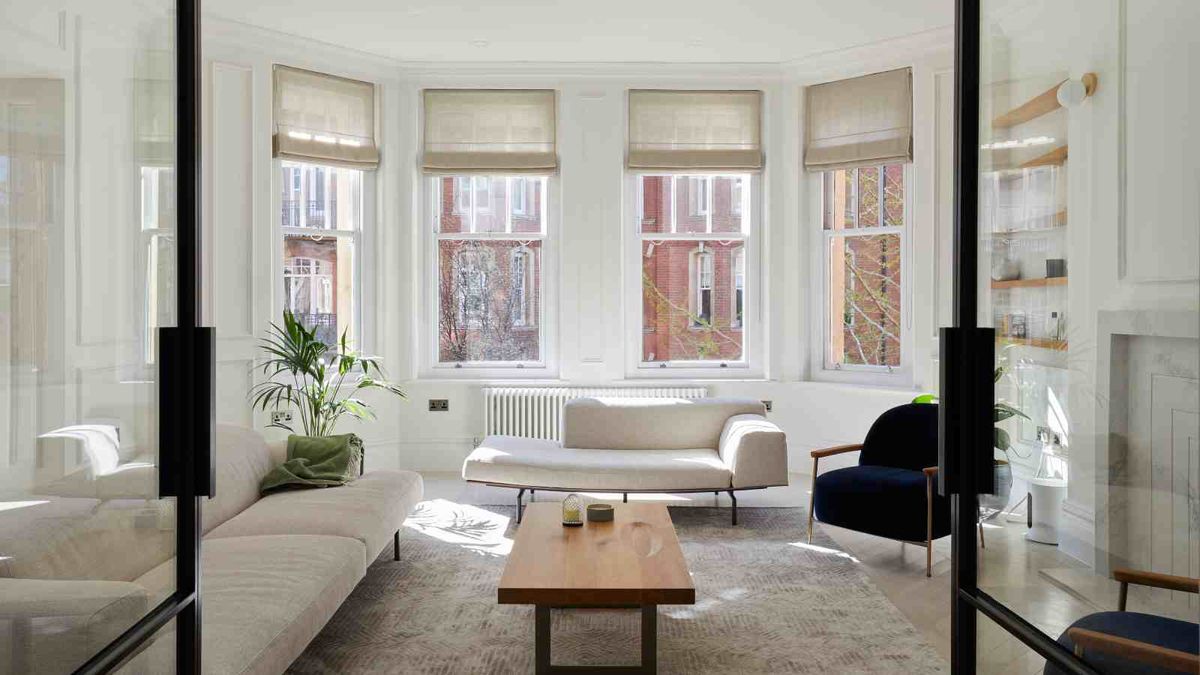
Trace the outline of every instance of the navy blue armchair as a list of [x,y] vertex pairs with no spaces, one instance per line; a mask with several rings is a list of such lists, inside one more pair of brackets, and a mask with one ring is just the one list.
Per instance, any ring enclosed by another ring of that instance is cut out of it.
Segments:
[[[938,406],[934,404],[906,404],[888,410],[873,423],[863,443],[840,446],[812,451],[813,477],[809,514],[809,537],[811,541],[813,520],[873,535],[926,546],[927,577],[932,574],[931,541],[951,533],[950,501],[936,492],[938,453]],[[860,451],[858,466],[843,468],[818,475],[818,463],[821,458],[852,451]]]
[[[1113,578],[1121,584],[1117,610],[1090,614],[1073,623],[1057,640],[1103,675],[1166,675],[1170,673],[1200,673],[1200,627],[1197,623],[1142,613],[1126,611],[1129,583],[1189,593],[1200,593],[1200,579],[1127,569],[1114,569]],[[1062,670],[1047,662],[1044,675],[1064,675]]]

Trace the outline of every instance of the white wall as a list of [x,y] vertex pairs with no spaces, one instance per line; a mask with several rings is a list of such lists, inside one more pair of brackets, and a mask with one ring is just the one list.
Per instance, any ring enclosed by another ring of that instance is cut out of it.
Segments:
[[[212,235],[211,314],[219,329],[219,420],[262,425],[264,420],[250,418],[245,399],[253,340],[281,310],[275,295],[280,247],[272,210],[272,160],[270,154],[271,64],[277,62],[374,81],[379,85],[383,163],[377,177],[374,275],[367,312],[377,319],[365,347],[382,355],[391,374],[405,385],[410,400],[376,399],[379,421],[360,427],[372,465],[456,471],[482,432],[481,382],[417,379],[416,338],[421,323],[418,141],[419,89],[428,86],[548,87],[559,90],[560,211],[557,215],[561,240],[556,303],[559,368],[555,383],[615,383],[625,379],[626,347],[621,321],[625,300],[622,289],[624,90],[633,87],[706,87],[757,88],[766,91],[764,123],[767,163],[763,193],[761,297],[766,316],[765,379],[706,381],[713,395],[742,395],[774,401],[773,418],[788,432],[793,470],[809,470],[808,449],[861,440],[872,420],[883,411],[935,386],[935,315],[928,301],[949,283],[936,275],[937,225],[949,227],[935,201],[949,199],[944,179],[950,167],[935,167],[934,157],[949,158],[948,75],[951,62],[949,30],[780,66],[553,65],[436,65],[395,63],[208,18],[204,45],[206,178],[206,223]],[[914,68],[916,99],[913,247],[912,283],[913,376],[891,388],[812,382],[809,361],[813,231],[811,180],[800,169],[802,84],[908,65]],[[428,398],[449,398],[450,412],[428,413]]]

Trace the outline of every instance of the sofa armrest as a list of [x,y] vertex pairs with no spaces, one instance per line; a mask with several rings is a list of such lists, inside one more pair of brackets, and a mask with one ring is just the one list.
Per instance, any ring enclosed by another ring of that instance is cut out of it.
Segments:
[[720,438],[718,452],[732,473],[732,488],[744,488],[788,485],[788,464],[786,436],[776,425],[760,415],[743,414],[730,417],[726,422]]

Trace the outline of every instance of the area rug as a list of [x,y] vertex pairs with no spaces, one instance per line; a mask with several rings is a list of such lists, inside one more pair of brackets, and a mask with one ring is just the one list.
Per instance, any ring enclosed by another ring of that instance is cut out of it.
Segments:
[[[697,592],[696,605],[659,607],[659,673],[942,673],[950,670],[916,630],[871,582],[858,562],[818,529],[810,545],[806,537],[806,511],[799,508],[741,508],[738,526],[731,526],[728,508],[680,507],[670,509]],[[477,507],[435,500],[421,503],[402,531],[399,563],[392,560],[391,546],[372,564],[362,582],[288,672],[299,673],[533,673],[533,607],[496,604],[496,589],[515,530],[512,507]],[[552,615],[553,659],[558,665],[637,664],[639,657],[639,616],[636,610],[555,610]]]

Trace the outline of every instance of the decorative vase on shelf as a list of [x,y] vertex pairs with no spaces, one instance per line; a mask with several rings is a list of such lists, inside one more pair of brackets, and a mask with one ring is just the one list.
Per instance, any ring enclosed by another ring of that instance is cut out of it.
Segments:
[[991,276],[994,281],[1006,281],[1015,280],[1020,278],[1020,267],[1018,261],[1014,258],[1006,256],[999,258],[995,258],[992,265]]

